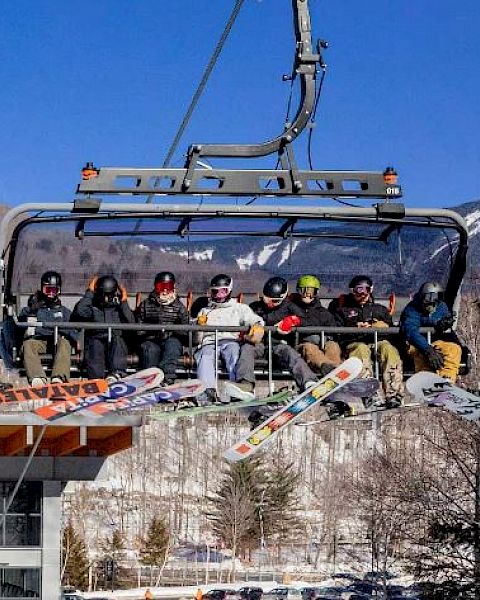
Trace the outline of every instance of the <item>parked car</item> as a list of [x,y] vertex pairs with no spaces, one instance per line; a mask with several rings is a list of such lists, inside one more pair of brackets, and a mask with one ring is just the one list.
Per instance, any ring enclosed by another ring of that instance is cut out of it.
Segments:
[[207,592],[203,596],[204,600],[240,600],[240,594],[234,590],[218,588],[219,589],[213,589]]
[[264,592],[263,596],[263,600],[304,600],[302,595],[302,591],[299,589],[284,586],[280,586],[273,589],[268,592]]
[[263,589],[259,587],[250,586],[246,586],[239,589],[238,591],[242,600],[260,600],[263,595]]

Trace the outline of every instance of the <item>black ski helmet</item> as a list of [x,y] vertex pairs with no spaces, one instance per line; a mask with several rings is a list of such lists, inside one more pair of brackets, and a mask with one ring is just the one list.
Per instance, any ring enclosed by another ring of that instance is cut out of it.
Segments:
[[171,282],[175,285],[175,277],[173,273],[168,271],[164,271],[157,273],[154,280],[154,284],[161,283],[167,283]]
[[269,298],[280,299],[280,298],[284,299],[288,292],[288,283],[284,278],[276,276],[268,279],[264,285],[263,290],[263,295]]
[[105,275],[98,279],[95,285],[95,294],[98,303],[102,306],[112,306],[119,303],[119,288],[117,280],[112,275]]
[[214,302],[222,303],[228,301],[231,297],[232,290],[233,286],[233,282],[232,278],[228,275],[224,274],[218,274],[211,279],[210,284],[210,296]]
[[61,276],[58,272],[51,270],[44,272],[41,278],[41,286],[47,285],[54,286],[61,288],[62,286],[62,280]]
[[61,287],[62,283],[61,276],[58,272],[50,270],[45,272],[41,277],[41,292],[46,302],[56,302],[61,291]]
[[369,276],[365,275],[358,275],[354,277],[353,277],[350,282],[349,284],[349,288],[353,289],[357,286],[364,284],[370,287],[370,288],[373,287],[373,282],[371,278]]

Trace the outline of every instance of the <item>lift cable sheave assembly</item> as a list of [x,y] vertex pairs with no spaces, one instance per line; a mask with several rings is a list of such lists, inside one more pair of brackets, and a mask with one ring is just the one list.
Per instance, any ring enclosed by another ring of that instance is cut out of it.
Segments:
[[[299,104],[295,116],[283,126],[283,131],[273,139],[254,144],[193,144],[189,147],[184,168],[125,168],[105,167],[98,169],[91,162],[82,170],[82,180],[76,189],[79,194],[123,194],[153,196],[178,195],[224,196],[317,197],[336,198],[381,199],[389,201],[401,197],[402,193],[394,169],[388,168],[384,171],[336,171],[302,170],[298,168],[294,155],[292,143],[302,132],[311,120],[315,109],[317,70],[324,67],[322,51],[328,45],[321,39],[314,49],[308,0],[291,0],[296,41],[294,66],[290,78],[299,80],[300,92]],[[202,158],[255,158],[278,154],[280,169],[205,169],[197,162]]]

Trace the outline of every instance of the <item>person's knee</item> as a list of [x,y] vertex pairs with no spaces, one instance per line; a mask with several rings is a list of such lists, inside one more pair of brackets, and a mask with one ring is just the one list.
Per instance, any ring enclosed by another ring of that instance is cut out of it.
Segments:
[[364,343],[359,342],[351,344],[347,347],[347,353],[349,357],[356,357],[365,362],[371,361],[371,351],[369,346]]
[[378,349],[380,361],[383,363],[392,363],[397,364],[401,362],[399,353],[396,347],[389,342],[385,340],[378,343]]

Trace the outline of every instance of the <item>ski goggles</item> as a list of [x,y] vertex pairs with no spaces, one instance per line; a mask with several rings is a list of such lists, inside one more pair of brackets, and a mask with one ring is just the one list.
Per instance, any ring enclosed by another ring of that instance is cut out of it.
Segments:
[[155,285],[155,292],[160,295],[161,294],[171,293],[174,292],[175,286],[174,282],[170,281],[166,282],[157,282]]
[[297,290],[302,296],[308,296],[312,297],[316,296],[318,292],[318,288],[312,287],[298,287]]
[[356,285],[353,289],[354,294],[362,295],[363,294],[367,294],[371,292],[372,288],[372,287],[366,284],[359,284],[361,285]]
[[52,285],[44,285],[42,289],[44,295],[50,298],[52,298],[60,294],[60,289],[58,286]]
[[231,292],[231,289],[227,287],[213,287],[211,288],[210,289],[211,297],[216,300],[224,300],[228,297]]
[[263,296],[264,303],[269,307],[279,306],[284,300],[286,296],[275,298],[270,297],[266,296]]
[[423,300],[425,304],[435,304],[443,300],[443,293],[441,292],[430,292],[423,295]]

